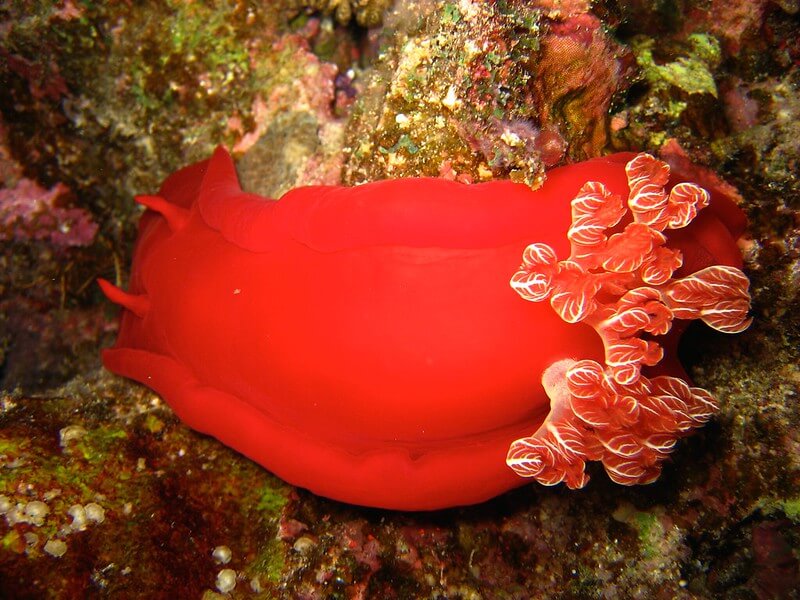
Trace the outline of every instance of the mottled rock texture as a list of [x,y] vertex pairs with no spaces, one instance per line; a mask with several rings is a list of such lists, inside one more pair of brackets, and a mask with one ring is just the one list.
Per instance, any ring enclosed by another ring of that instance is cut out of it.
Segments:
[[[17,214],[25,227],[0,239],[0,596],[11,598],[158,598],[197,597],[270,598],[797,598],[800,543],[800,356],[800,166],[800,27],[797,1],[532,1],[225,2],[99,3],[39,0],[3,3],[0,14],[0,215]],[[208,154],[220,142],[235,150],[246,187],[272,196],[296,185],[431,174],[470,182],[506,176],[536,186],[549,167],[614,150],[640,150],[692,159],[708,185],[735,185],[751,224],[742,248],[752,283],[754,324],[735,339],[699,327],[690,331],[680,349],[694,379],[720,399],[721,415],[699,435],[682,442],[658,483],[638,488],[617,487],[598,473],[583,491],[529,486],[481,506],[423,514],[401,514],[344,506],[291,488],[228,449],[185,428],[151,392],[102,371],[97,350],[114,339],[114,314],[92,284],[97,275],[125,282],[138,213],[132,194],[154,192],[166,173]],[[212,553],[223,544],[232,552],[224,565]],[[76,234],[77,244],[59,244],[59,235]]]

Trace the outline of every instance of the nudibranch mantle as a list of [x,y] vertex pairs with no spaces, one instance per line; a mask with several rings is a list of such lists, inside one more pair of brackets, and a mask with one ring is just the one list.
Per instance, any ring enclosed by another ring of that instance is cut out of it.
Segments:
[[407,510],[424,510],[481,502],[534,478],[544,484],[585,485],[584,462],[599,459],[615,482],[650,482],[677,439],[707,419],[716,407],[709,393],[688,385],[674,352],[685,320],[699,318],[725,332],[746,328],[749,299],[736,242],[746,222],[733,202],[677,180],[665,165],[646,155],[618,154],[552,170],[539,190],[506,181],[470,185],[430,178],[387,180],[350,188],[325,186],[298,188],[273,201],[242,191],[229,153],[220,147],[209,160],[186,167],[167,178],[157,195],[136,198],[149,209],[142,215],[127,292],[100,280],[105,295],[124,307],[117,343],[102,354],[106,368],[155,389],[190,427],[213,436],[290,482],[324,496],[356,504]]

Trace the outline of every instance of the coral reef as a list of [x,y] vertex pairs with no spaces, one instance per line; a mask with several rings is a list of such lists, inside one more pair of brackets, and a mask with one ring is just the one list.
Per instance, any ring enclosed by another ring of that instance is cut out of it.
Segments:
[[13,188],[0,189],[0,240],[13,240],[18,242],[28,240],[46,240],[55,248],[89,245],[93,240],[98,228],[86,211],[76,208],[63,208],[57,204],[59,199],[68,194],[70,189],[60,183],[47,190],[28,179],[20,179]]
[[[302,183],[334,182],[339,179],[342,124],[332,114],[331,99],[338,67],[320,61],[310,49],[316,33],[309,27],[291,31],[278,6],[268,3],[258,10],[240,1],[221,4],[166,2],[151,11],[134,9],[127,5],[40,1],[29,3],[10,3],[0,8],[0,78],[4,92],[0,97],[0,174],[2,178],[0,286],[12,292],[3,298],[2,311],[7,317],[0,325],[0,347],[27,356],[39,354],[18,322],[56,323],[49,314],[65,307],[101,311],[93,281],[99,274],[122,281],[121,258],[127,255],[134,238],[137,210],[132,200],[134,193],[153,189],[165,174],[193,157],[203,156],[221,142],[254,152],[254,161],[273,160],[276,156],[257,152],[258,140],[265,135],[270,148],[283,147],[291,168],[277,168],[271,177],[255,176],[250,183],[268,194]],[[43,360],[28,365],[31,374],[41,366],[43,372],[26,378],[15,368],[0,369],[0,380],[9,388],[38,381],[54,383],[53,373],[75,374],[73,369],[48,369],[53,361]],[[307,124],[308,144],[274,144],[274,139],[292,139],[297,120]],[[276,116],[292,110],[288,130]],[[51,355],[67,362],[71,357],[52,347]]]
[[600,153],[606,141],[606,116],[613,99],[625,91],[633,75],[631,54],[611,38],[596,17],[584,11],[557,21],[528,3],[489,3],[464,1],[444,4],[397,2],[377,43],[384,47],[363,77],[365,88],[356,101],[345,138],[350,156],[345,166],[344,182],[351,183],[378,178],[423,175],[440,176],[466,181],[480,181],[495,177],[506,177],[535,186],[541,183],[544,167],[558,164],[564,155],[574,160]]
[[[168,590],[180,596],[200,594],[215,587],[215,580],[223,569],[213,550],[227,544],[231,556],[226,565],[249,585],[276,586],[282,566],[281,543],[275,539],[278,517],[290,498],[290,490],[260,468],[216,449],[210,440],[192,440],[158,399],[147,393],[126,394],[124,403],[109,402],[109,397],[122,396],[122,389],[86,381],[95,391],[86,387],[62,389],[62,399],[39,399],[3,396],[3,421],[16,423],[4,429],[0,443],[3,467],[14,475],[0,479],[0,526],[3,530],[3,549],[0,553],[0,589],[4,597],[40,596],[46,593],[66,598],[81,597],[89,587],[110,598],[160,594]],[[190,554],[183,545],[188,543],[195,549]],[[80,419],[64,416],[79,413]]]
[[[335,16],[307,14],[296,1],[119,3],[38,0],[0,5],[0,109],[6,134],[0,146],[0,179],[6,194],[25,178],[46,192],[62,184],[72,192],[54,208],[83,211],[99,227],[91,245],[56,248],[49,239],[3,240],[0,258],[0,593],[3,597],[59,597],[404,598],[792,598],[800,587],[800,368],[800,187],[799,178],[800,6],[796,0],[610,1],[600,0],[396,1],[375,30],[335,24]],[[285,487],[261,469],[209,439],[189,432],[151,393],[99,370],[98,347],[112,342],[113,316],[91,283],[97,274],[123,281],[138,214],[132,194],[151,193],[166,173],[207,153],[217,144],[247,143],[247,177],[266,195],[304,181],[360,181],[421,173],[474,181],[508,176],[537,185],[547,166],[617,149],[649,151],[667,161],[692,160],[706,176],[703,187],[733,185],[750,220],[749,237],[741,242],[753,298],[752,327],[735,338],[691,326],[679,350],[694,382],[714,394],[720,410],[699,434],[679,442],[656,483],[638,488],[619,487],[589,464],[593,485],[577,491],[531,485],[481,506],[422,515],[356,509]]]

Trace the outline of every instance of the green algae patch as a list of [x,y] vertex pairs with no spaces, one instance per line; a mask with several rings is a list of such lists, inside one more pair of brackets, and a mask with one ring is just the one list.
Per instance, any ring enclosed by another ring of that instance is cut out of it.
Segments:
[[144,422],[144,426],[150,433],[155,434],[159,433],[164,430],[165,424],[163,420],[162,420],[152,413],[149,413],[146,417]]
[[[718,92],[713,72],[720,62],[721,54],[719,43],[713,35],[696,33],[688,36],[684,54],[665,62],[660,61],[656,58],[657,48],[655,39],[644,37],[634,38],[632,46],[636,60],[648,82],[656,89],[665,90],[673,86],[689,94],[709,94],[717,98]],[[681,111],[685,108],[676,103],[671,109]]]
[[16,442],[9,439],[0,439],[0,455],[5,455],[16,452],[20,446]]
[[800,522],[800,496],[795,498],[789,499],[779,503],[780,506],[788,517],[795,522]]
[[664,531],[658,516],[655,514],[643,512],[637,512],[634,519],[638,533],[638,537],[641,547],[642,555],[647,558],[655,556],[657,552],[657,547],[658,541],[663,537]]
[[795,523],[800,523],[800,496],[796,496],[785,499],[772,499],[763,501],[759,503],[759,508],[767,515],[773,516],[777,513],[783,513],[789,519]]
[[106,460],[109,453],[121,451],[121,441],[126,439],[129,436],[125,430],[108,427],[102,427],[89,431],[74,443],[74,449],[86,460],[93,463]]
[[288,502],[286,486],[277,481],[264,484],[259,491],[259,499],[256,508],[260,511],[270,512],[270,516],[277,516],[283,509]]
[[409,154],[413,155],[419,152],[419,146],[414,142],[410,136],[406,134],[402,134],[396,143],[389,148],[384,148],[383,146],[379,146],[379,151],[383,154],[397,153],[401,149],[406,151]]
[[443,7],[442,20],[445,23],[457,24],[461,20],[462,16],[461,13],[456,5],[451,3],[448,3]]
[[266,577],[271,583],[276,584],[280,582],[284,570],[286,566],[286,562],[284,554],[285,550],[284,546],[279,540],[273,539],[266,543],[260,550],[258,555],[248,569],[248,574],[259,578]]
[[652,559],[657,557],[665,543],[666,532],[662,523],[663,510],[657,507],[651,511],[639,511],[632,505],[628,503],[623,503],[611,514],[616,521],[627,524],[635,531],[639,546],[639,553],[643,559]]

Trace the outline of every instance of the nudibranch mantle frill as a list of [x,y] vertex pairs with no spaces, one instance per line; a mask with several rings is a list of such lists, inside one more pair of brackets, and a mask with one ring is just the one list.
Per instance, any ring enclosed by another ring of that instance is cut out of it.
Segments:
[[293,484],[353,504],[419,511],[480,502],[526,482],[526,476],[547,484],[585,485],[584,461],[600,460],[615,481],[631,483],[651,481],[676,440],[707,419],[716,406],[708,392],[689,386],[674,354],[683,320],[700,318],[726,332],[746,327],[747,284],[736,243],[746,221],[730,199],[713,197],[690,183],[678,186],[665,165],[646,155],[620,154],[554,169],[538,191],[506,181],[469,185],[429,178],[388,180],[350,188],[319,186],[294,189],[275,201],[241,191],[231,157],[220,147],[210,159],[173,173],[156,195],[136,198],[149,209],[142,215],[127,293],[101,279],[105,295],[124,307],[117,343],[102,354],[106,368],[154,388],[189,426],[212,435]]

